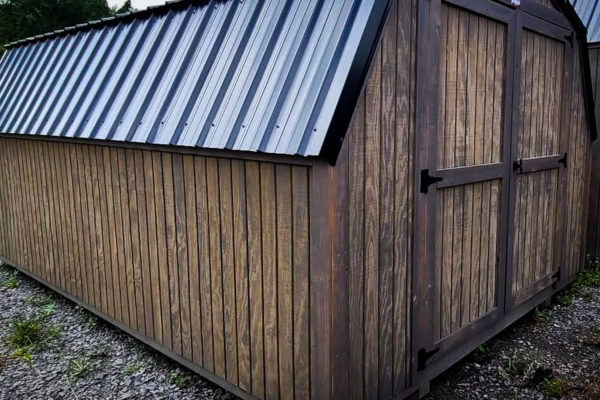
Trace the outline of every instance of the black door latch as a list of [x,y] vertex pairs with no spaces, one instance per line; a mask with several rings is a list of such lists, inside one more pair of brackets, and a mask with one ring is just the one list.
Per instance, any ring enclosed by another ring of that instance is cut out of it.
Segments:
[[566,169],[567,165],[568,157],[568,153],[564,153],[564,155],[559,161],[558,159],[558,163],[563,165]]
[[430,359],[439,351],[439,347],[429,351],[428,351],[424,348],[420,349],[418,352],[418,360],[417,364],[418,371],[422,371],[426,368],[428,360]]
[[421,179],[420,192],[423,193],[428,193],[429,187],[431,185],[443,181],[443,177],[435,177],[430,175],[429,173],[429,169],[423,169],[425,170],[421,170]]

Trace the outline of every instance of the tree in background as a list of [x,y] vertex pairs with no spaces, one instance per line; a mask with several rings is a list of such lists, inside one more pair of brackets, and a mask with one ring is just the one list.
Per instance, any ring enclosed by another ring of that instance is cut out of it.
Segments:
[[0,58],[4,52],[1,45],[25,38],[53,31],[58,29],[134,10],[129,0],[120,8],[113,8],[109,7],[106,0],[0,0]]

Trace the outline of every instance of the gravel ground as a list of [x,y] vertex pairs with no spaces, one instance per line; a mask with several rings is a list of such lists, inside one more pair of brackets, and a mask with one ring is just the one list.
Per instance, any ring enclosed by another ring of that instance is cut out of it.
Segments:
[[[61,399],[236,399],[235,397],[186,369],[29,278],[21,275],[11,280],[12,268],[0,267],[0,399],[56,400]],[[457,400],[478,399],[600,399],[600,288],[585,287],[572,296],[561,295],[550,307],[535,311],[483,346],[434,381],[427,399]],[[14,323],[23,317],[41,323],[37,344],[23,347],[15,344]],[[18,286],[11,289],[10,281]]]
[[427,399],[544,399],[551,398],[574,399],[600,399],[600,288],[585,287],[573,296],[559,295],[548,308],[536,310],[490,341],[434,381]]
[[[204,399],[224,400],[237,398],[228,393],[126,334],[97,318],[90,313],[42,286],[28,277],[18,275],[17,288],[7,288],[13,269],[0,266],[0,400],[10,399],[47,400],[72,399],[78,400],[91,399]],[[40,322],[40,340],[27,351],[14,344],[13,322],[23,317]]]

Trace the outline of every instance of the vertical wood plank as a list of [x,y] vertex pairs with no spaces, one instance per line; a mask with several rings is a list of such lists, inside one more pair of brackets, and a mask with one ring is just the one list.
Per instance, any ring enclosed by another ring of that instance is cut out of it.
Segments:
[[140,263],[142,285],[144,321],[145,322],[144,331],[147,337],[155,339],[154,328],[154,301],[152,298],[153,285],[149,250],[149,237],[147,203],[148,197],[153,196],[153,191],[147,193],[145,178],[146,172],[144,168],[144,151],[134,151],[135,173],[135,192],[137,200],[139,239]]
[[157,184],[156,180],[163,181],[154,174],[153,156],[153,152],[143,152],[143,163],[146,206],[147,224],[148,231],[147,235],[148,241],[150,278],[151,284],[151,293],[153,316],[152,314],[154,339],[159,343],[163,343],[163,316],[161,295],[162,296],[160,273],[162,266],[159,260],[159,255],[158,220],[156,202],[156,192],[155,185]]
[[182,156],[173,154],[173,187],[175,195],[175,220],[177,260],[176,258],[177,279],[176,283],[178,287],[180,309],[179,314],[181,329],[181,348],[182,354],[187,360],[192,360],[191,332],[190,309],[190,294],[188,252],[187,243],[186,208],[184,172],[183,160]]
[[260,167],[258,162],[246,162],[246,180],[248,243],[249,276],[250,316],[250,344],[252,384],[252,392],[261,399],[265,399],[265,371],[263,317],[263,273],[261,243],[262,239],[261,210],[261,196]]
[[170,310],[172,349],[176,354],[182,355],[182,345],[181,322],[179,290],[179,280],[177,244],[174,187],[174,163],[180,164],[180,155],[173,155],[169,153],[162,153],[162,159],[164,194],[164,208],[165,222],[167,266]]
[[239,386],[246,391],[251,392],[250,327],[249,275],[248,248],[247,213],[245,163],[240,160],[232,160],[231,170],[232,178],[233,238],[233,242],[240,244],[235,249],[235,269],[236,301],[237,347]]
[[200,294],[202,314],[202,333],[203,355],[203,364],[205,368],[211,371],[215,372],[213,330],[212,322],[213,316],[212,311],[211,274],[210,242],[209,244],[210,228],[208,214],[208,195],[207,184],[206,161],[205,157],[196,157],[194,162],[195,166],[195,179],[197,198],[197,215],[199,239],[200,279]]
[[198,227],[196,210],[197,204],[196,195],[195,170],[194,157],[190,156],[184,156],[183,161],[185,200],[185,223],[187,231],[187,253],[189,277],[190,328],[192,360],[199,365],[203,365],[202,358],[203,354],[202,341],[202,310],[200,300],[200,274],[199,270],[200,266],[198,235]]
[[264,316],[265,354],[265,387],[267,399],[280,398],[278,376],[279,378],[278,363],[278,344],[277,285],[277,235],[275,167],[271,164],[261,162],[260,168],[261,202],[262,232],[262,254],[263,276]]
[[238,378],[237,345],[236,300],[235,263],[235,254],[233,238],[233,218],[231,161],[229,159],[218,159],[219,188],[220,218],[220,242],[222,262],[223,290],[224,321],[225,343],[225,352],[227,369],[226,374],[228,380],[237,384]]
[[276,256],[277,276],[275,284],[277,288],[277,320],[279,379],[279,399],[294,399],[293,344],[293,319],[292,290],[293,286],[292,273],[292,229],[292,179],[290,165],[277,164],[275,168],[276,208],[276,239],[277,243]]
[[208,217],[210,233],[209,234],[210,270],[212,313],[212,326],[214,346],[214,355],[215,373],[219,376],[225,378],[226,372],[224,310],[223,301],[223,283],[221,251],[220,205],[219,196],[218,161],[214,158],[206,158],[207,201]]
[[293,297],[293,339],[294,351],[293,355],[294,365],[294,394],[296,399],[310,398],[309,325],[309,239],[308,234],[309,230],[308,185],[308,178],[306,168],[293,166],[291,170],[292,188],[292,226],[293,254],[292,279],[293,285],[292,289]]

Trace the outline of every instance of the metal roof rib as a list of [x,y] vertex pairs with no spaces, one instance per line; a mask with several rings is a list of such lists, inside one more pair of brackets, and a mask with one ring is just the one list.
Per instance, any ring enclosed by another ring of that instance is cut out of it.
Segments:
[[352,58],[365,43],[370,47],[379,39],[379,31],[367,28],[367,20],[383,26],[387,14],[374,13],[386,0],[180,0],[161,6],[77,25],[9,44],[8,49],[0,64],[0,133],[39,135],[101,140],[109,140],[307,156],[320,156],[336,108],[341,100],[341,89],[354,79]]
[[571,4],[588,30],[588,42],[600,42],[600,8],[598,4],[600,0],[570,0]]

